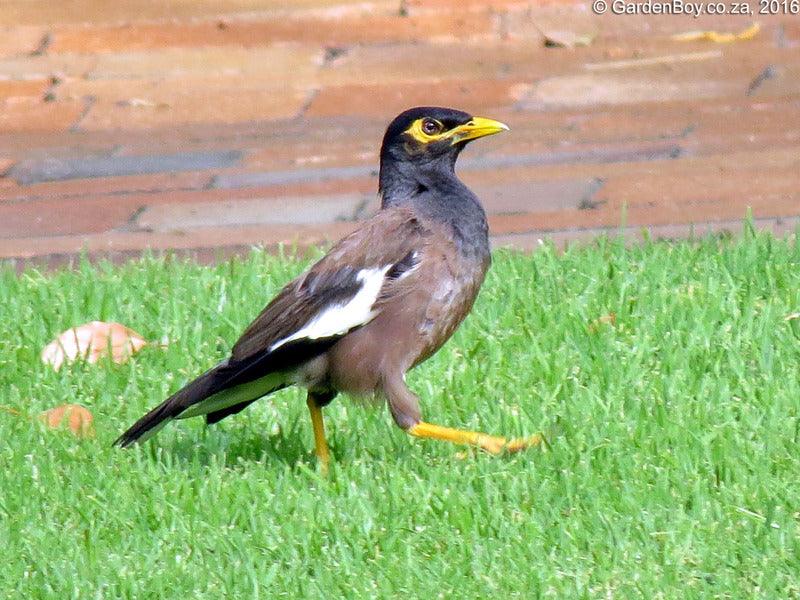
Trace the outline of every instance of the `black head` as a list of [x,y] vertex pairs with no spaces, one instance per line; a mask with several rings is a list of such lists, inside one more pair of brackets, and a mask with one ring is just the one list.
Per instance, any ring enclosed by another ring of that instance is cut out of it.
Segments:
[[462,111],[439,107],[416,107],[403,112],[390,123],[384,136],[381,153],[381,160],[409,161],[420,164],[442,160],[451,165],[468,141],[509,129],[506,125],[494,120],[473,116]]
[[416,107],[403,112],[390,123],[385,134],[381,150],[381,165],[380,188],[385,200],[387,192],[397,196],[407,197],[410,189],[419,182],[431,178],[444,178],[453,177],[455,162],[460,152],[469,141],[506,130],[507,126],[497,121],[472,115],[454,109],[438,107]]

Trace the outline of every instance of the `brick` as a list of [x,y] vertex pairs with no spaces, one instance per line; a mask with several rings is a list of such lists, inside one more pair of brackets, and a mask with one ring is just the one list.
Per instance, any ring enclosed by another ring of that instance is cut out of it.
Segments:
[[779,29],[775,32],[775,36],[778,45],[785,47],[797,46],[800,45],[800,21],[796,19],[787,19],[782,22]]
[[515,214],[531,212],[548,212],[560,210],[578,209],[593,202],[598,191],[604,183],[598,179],[561,180],[510,182],[503,185],[480,186],[474,184],[470,186],[480,199],[488,214]]
[[97,61],[96,56],[64,54],[63,55],[42,55],[5,58],[0,58],[0,73],[4,79],[16,80],[35,79],[49,79],[56,76],[60,79],[83,77],[93,69]]
[[544,49],[527,45],[494,43],[490,44],[439,44],[422,43],[411,45],[364,46],[355,48],[321,70],[318,77],[323,88],[327,86],[408,83],[414,82],[433,93],[436,85],[449,80],[509,79],[514,80],[532,77],[559,69],[558,58],[550,63],[545,60]]
[[[110,104],[143,111],[171,109],[181,104],[197,105],[205,113],[223,113],[227,111],[214,109],[217,102],[228,103],[228,113],[233,113],[234,117],[226,118],[228,122],[236,120],[235,113],[241,113],[244,109],[236,109],[230,100],[243,98],[242,106],[246,106],[248,97],[252,97],[254,102],[262,100],[271,94],[275,97],[271,104],[278,104],[282,101],[297,96],[305,100],[311,88],[294,87],[291,81],[276,81],[271,78],[252,77],[240,75],[211,76],[207,78],[196,76],[163,80],[158,78],[152,79],[75,80],[66,82],[57,89],[58,99],[74,100],[92,98],[99,104]],[[224,122],[224,115],[220,114],[210,122]],[[244,114],[244,120],[250,120],[258,111]],[[203,110],[203,104],[211,106]]]
[[572,68],[565,68],[553,77],[540,77],[522,107],[534,110],[555,106],[585,106],[603,104],[628,104],[640,102],[659,102],[724,97],[742,97],[751,81],[768,64],[796,64],[799,59],[787,49],[782,50],[765,41],[724,46],[714,45],[677,45],[674,41],[669,45],[662,41],[657,44],[627,47],[626,56],[621,59],[617,56],[610,60],[596,55],[599,47],[577,48],[569,54],[582,59],[579,72]]
[[[529,4],[524,6],[504,6],[501,13],[501,29],[504,39],[543,46],[546,34],[552,39],[568,39],[587,35],[593,42],[600,32],[598,19],[586,6],[571,2],[567,4],[557,3],[545,5],[540,4],[534,8]],[[628,27],[634,27],[630,23]]]
[[248,187],[292,184],[304,182],[319,182],[345,180],[364,177],[372,174],[377,176],[377,167],[371,167],[366,166],[312,168],[248,173],[240,173],[228,175],[222,175],[216,178],[214,184],[215,188],[224,189]]
[[34,99],[42,99],[45,93],[51,84],[49,80],[41,79],[36,79],[32,80],[0,80],[0,103],[21,98]]
[[524,8],[529,8],[531,3],[526,0],[408,0],[405,4],[410,14],[424,13],[455,10],[459,9],[464,10],[479,10],[485,12],[495,11],[517,7]]
[[306,168],[367,165],[377,167],[379,145],[386,126],[385,118],[366,121],[361,115],[335,119],[310,117],[306,111],[302,120],[295,123],[285,123],[257,141],[248,153],[245,165],[250,171],[273,171]]
[[373,196],[358,194],[340,194],[335,196],[313,197],[261,198],[245,200],[230,200],[179,204],[166,204],[147,207],[136,217],[133,227],[155,232],[180,231],[202,227],[224,227],[277,224],[296,225],[322,224],[338,221],[354,221]]
[[0,156],[0,177],[6,176],[10,169],[15,164],[15,160],[13,159]]
[[305,86],[315,81],[315,75],[322,60],[323,51],[317,47],[304,46],[297,44],[283,44],[266,47],[248,48],[217,48],[213,47],[197,48],[169,48],[153,52],[135,52],[115,54],[99,54],[95,56],[95,64],[89,75],[89,79],[142,79],[160,81],[176,78],[186,79],[199,78],[210,83],[219,76],[224,84],[225,77],[239,76],[250,80],[260,87],[270,84],[274,88],[287,88],[289,84]]
[[62,131],[69,128],[77,121],[84,110],[83,102],[56,102],[44,103],[22,99],[12,103],[8,103],[0,109],[0,133],[44,131]]
[[[489,236],[493,248],[505,247],[520,250],[537,250],[545,241],[553,243],[557,247],[564,247],[569,244],[577,243],[587,243],[602,235],[613,237],[621,236],[629,243],[638,243],[644,240],[643,230],[647,230],[649,239],[663,239],[667,240],[691,238],[696,239],[704,236],[728,232],[740,235],[744,228],[742,218],[701,224],[658,225],[642,227],[604,227],[600,228],[536,231],[517,234],[497,235]],[[800,224],[800,216],[789,218],[773,218],[753,219],[753,224],[758,231],[769,231],[778,236],[784,236],[792,234]]]
[[800,191],[786,195],[778,197],[772,196],[746,199],[741,197],[698,204],[687,203],[683,206],[656,203],[646,206],[630,206],[606,205],[590,210],[569,210],[511,215],[489,215],[490,229],[496,235],[528,232],[534,230],[544,231],[565,229],[610,228],[622,225],[636,226],[667,225],[714,222],[714,221],[744,219],[749,209],[758,218],[794,217],[800,198]]
[[[174,207],[191,205],[209,208],[214,203],[232,202],[246,205],[248,201],[270,201],[279,204],[289,197],[305,197],[307,202],[313,202],[311,195],[324,202],[326,197],[345,194],[373,195],[376,188],[353,185],[333,188],[323,185],[319,188],[308,184],[300,184],[295,186],[278,186],[251,188],[233,190],[213,189],[191,190],[180,189],[149,192],[114,193],[102,195],[89,195],[78,197],[42,197],[38,199],[27,198],[20,201],[8,200],[0,203],[0,208],[7,210],[9,215],[15,211],[31,211],[35,214],[76,209],[87,215],[94,211],[99,215],[105,215],[100,220],[104,223],[110,222],[122,215],[127,216],[123,223],[117,223],[116,227],[123,227],[129,230],[135,226],[131,218],[147,207],[168,206]],[[90,229],[92,231],[103,231],[103,227]],[[68,233],[68,225],[65,225],[64,234]],[[82,233],[79,227],[74,233]],[[21,232],[18,237],[26,237]]]
[[12,178],[5,178],[12,183],[6,190],[0,190],[0,201],[17,200],[31,200],[57,198],[71,198],[104,195],[108,196],[129,193],[161,193],[176,190],[193,190],[202,189],[210,185],[213,176],[207,172],[193,172],[179,172],[93,178],[56,181],[20,186]]
[[65,158],[79,156],[110,154],[120,149],[127,139],[131,138],[130,134],[102,132],[95,134],[88,134],[71,130],[55,131],[13,131],[0,129],[0,152],[16,157],[20,160],[30,158]]
[[[619,178],[644,179],[657,176],[674,181],[679,181],[684,177],[696,177],[716,173],[736,172],[744,164],[748,165],[747,170],[785,172],[800,167],[800,145],[784,149],[763,150],[752,152],[732,152],[705,157],[689,157],[675,160],[605,163],[576,163],[497,167],[473,171],[461,170],[462,179],[470,186],[485,186],[502,185],[512,182],[545,181],[556,179],[601,178],[610,181]],[[607,194],[607,188],[602,188],[598,194]],[[673,183],[659,182],[672,187]],[[661,188],[654,188],[655,193],[659,192]]]
[[[108,198],[96,197],[72,202],[65,206],[64,200],[53,200],[13,202],[0,204],[0,238],[21,238],[66,235],[75,235],[104,232],[124,225],[132,215],[132,211],[122,203],[109,202]],[[54,218],[57,214],[63,218]],[[63,217],[68,214],[68,218]]]
[[771,97],[777,97],[781,98],[790,97],[796,97],[800,92],[800,81],[797,80],[800,76],[800,64],[784,65],[768,66],[757,75],[751,83],[752,92],[750,94],[753,98],[760,99]]
[[199,96],[190,92],[160,95],[161,100],[155,104],[148,101],[141,103],[138,98],[125,103],[96,102],[79,125],[82,130],[125,130],[173,127],[177,124],[233,123],[243,121],[269,121],[294,118],[299,115],[307,101],[308,94],[303,92],[277,93],[271,90],[246,90],[235,92],[212,92]]
[[706,105],[700,101],[686,101],[640,105],[621,105],[596,107],[589,111],[580,108],[555,110],[539,113],[515,113],[491,112],[488,116],[499,118],[510,125],[511,131],[470,147],[464,155],[464,159],[491,154],[517,155],[580,152],[595,146],[608,148],[662,143],[666,146],[671,144],[688,154],[712,154],[743,146],[753,149],[795,145],[800,129],[800,107],[781,102],[774,102],[771,97],[755,110],[757,99],[748,99],[746,104],[715,100]]
[[699,78],[679,80],[675,78],[663,79],[639,75],[627,75],[591,73],[587,74],[556,76],[536,83],[529,96],[521,103],[521,107],[530,110],[537,110],[550,106],[586,106],[616,104],[635,104],[645,102],[659,102],[682,99],[699,98],[710,98],[741,93],[742,83],[731,79],[713,80]]
[[0,27],[0,58],[18,56],[29,55],[39,48],[45,35],[46,29],[39,27],[12,26],[10,27]]
[[237,151],[209,153],[185,153],[166,155],[114,156],[68,159],[48,159],[41,161],[24,161],[18,164],[12,169],[11,174],[20,184],[27,184],[48,181],[129,175],[148,173],[160,173],[180,171],[192,171],[233,166],[238,164],[241,154]]
[[460,80],[441,82],[434,86],[420,85],[416,83],[407,83],[368,85],[355,84],[323,88],[313,99],[306,113],[309,116],[334,116],[346,114],[358,114],[362,116],[376,117],[399,113],[410,106],[427,105],[444,105],[468,107],[472,111],[512,105],[516,100],[520,90],[526,88],[526,84],[519,81]]
[[465,173],[465,179],[469,179],[467,172],[475,170],[483,172],[479,177],[484,177],[483,173],[488,171],[518,167],[535,166],[616,163],[662,161],[680,156],[682,152],[680,145],[669,142],[659,143],[623,144],[603,144],[579,146],[564,150],[523,154],[497,155],[483,155],[479,157],[465,156],[460,162],[461,171]]
[[[260,185],[246,179],[232,178],[233,173],[216,177],[212,183],[212,189],[231,197],[231,190],[236,190],[237,195],[245,191],[252,191],[263,197],[278,197],[312,195],[317,196],[326,196],[343,193],[377,194],[377,175],[364,177],[356,177],[344,179],[320,179],[315,181],[303,179]],[[243,172],[237,175],[245,175]]]
[[84,251],[94,255],[113,255],[121,253],[140,253],[146,249],[158,251],[173,250],[223,249],[229,247],[244,249],[254,246],[276,247],[280,244],[285,246],[302,248],[332,243],[355,229],[357,223],[343,222],[323,225],[312,225],[289,228],[283,225],[273,225],[238,227],[201,228],[186,232],[151,233],[147,232],[113,232],[79,235],[36,237],[17,239],[0,239],[0,258],[11,258],[26,259],[56,255],[76,255]]
[[28,0],[4,0],[3,9],[0,13],[0,25],[50,25],[92,23],[117,23],[138,20],[148,21],[157,20],[207,18],[222,15],[232,16],[241,13],[245,15],[265,12],[281,16],[300,12],[319,15],[332,14],[388,13],[397,10],[396,0],[303,0],[290,3],[280,0],[195,0],[191,2],[170,3],[154,2],[150,0],[129,0],[123,3],[111,2],[90,2],[54,4],[45,4]]
[[374,168],[378,163],[378,142],[380,134],[376,134],[371,140],[337,139],[323,142],[291,139],[282,144],[254,150],[249,154],[245,163],[247,170],[256,172],[283,171],[298,168],[323,168],[350,167],[364,165]]
[[740,204],[749,203],[766,205],[772,198],[778,200],[795,195],[797,188],[797,166],[778,169],[773,167],[749,168],[744,164],[735,168],[702,173],[690,168],[686,169],[681,177],[676,178],[672,172],[623,177],[619,176],[608,179],[597,198],[602,201],[607,199],[617,206],[626,205],[631,208],[657,206],[668,207],[675,213],[695,214],[709,206],[719,203]]
[[258,20],[229,19],[206,22],[186,22],[142,23],[112,26],[71,27],[55,31],[48,51],[55,53],[65,52],[82,53],[128,52],[178,47],[236,46],[251,48],[281,42],[289,42],[327,46],[373,43],[407,42],[432,39],[441,40],[470,39],[492,34],[492,22],[480,15],[455,11],[436,18],[392,15],[359,14],[343,18],[339,17],[325,18],[299,15]]

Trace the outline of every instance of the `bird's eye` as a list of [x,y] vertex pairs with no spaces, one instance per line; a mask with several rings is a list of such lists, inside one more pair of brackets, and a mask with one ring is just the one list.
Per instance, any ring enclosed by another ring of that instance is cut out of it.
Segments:
[[425,118],[422,123],[422,129],[425,134],[430,135],[434,135],[442,131],[442,125],[438,121],[431,119]]

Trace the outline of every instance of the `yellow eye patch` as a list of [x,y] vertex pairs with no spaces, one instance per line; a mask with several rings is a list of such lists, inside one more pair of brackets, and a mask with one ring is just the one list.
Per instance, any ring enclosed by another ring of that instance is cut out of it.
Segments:
[[[428,144],[449,138],[452,145],[481,137],[498,133],[509,129],[507,125],[500,122],[482,117],[473,117],[466,123],[448,129],[440,122],[429,117],[416,119],[405,132],[410,137],[420,145],[416,150],[420,151]],[[414,149],[407,146],[407,150],[413,153]]]
[[441,139],[447,136],[442,124],[437,120],[426,117],[415,120],[405,132],[407,134],[415,140],[423,144],[427,144]]

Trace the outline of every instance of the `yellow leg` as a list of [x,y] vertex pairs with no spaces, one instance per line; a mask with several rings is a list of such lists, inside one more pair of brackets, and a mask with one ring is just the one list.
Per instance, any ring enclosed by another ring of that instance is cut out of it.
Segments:
[[315,451],[318,459],[321,472],[327,476],[330,459],[328,446],[325,437],[323,416],[321,407],[319,407],[311,394],[308,394],[307,403],[310,413],[313,427],[315,442]]
[[503,451],[512,452],[517,452],[524,449],[540,445],[542,441],[541,435],[535,435],[528,437],[508,440],[504,437],[492,436],[484,433],[468,431],[445,427],[424,422],[420,422],[407,430],[409,434],[419,437],[441,440],[459,444],[464,444],[476,446],[493,454],[498,454]]

